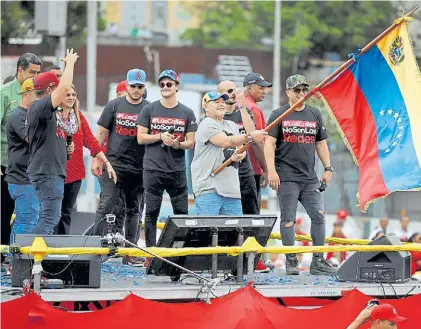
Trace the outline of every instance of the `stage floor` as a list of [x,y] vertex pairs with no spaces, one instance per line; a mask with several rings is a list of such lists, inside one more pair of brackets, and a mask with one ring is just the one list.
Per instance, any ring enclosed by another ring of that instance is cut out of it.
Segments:
[[[172,283],[170,277],[158,277],[145,274],[145,269],[121,265],[121,259],[112,259],[102,265],[101,282],[101,288],[91,289],[74,288],[70,289],[41,289],[41,297],[46,301],[54,302],[75,301],[94,301],[121,300],[131,293],[147,299],[167,301],[174,300],[195,300],[207,298],[207,292],[195,277],[181,277],[181,281]],[[256,290],[266,297],[325,297],[330,298],[341,297],[343,292],[357,288],[366,295],[390,298],[421,294],[421,281],[413,280],[400,284],[392,284],[340,282],[333,276],[314,276],[302,271],[299,276],[287,276],[284,271],[276,271],[264,274],[255,273],[253,279]],[[222,276],[218,278],[222,281],[212,291],[210,298],[218,297],[234,291],[242,286],[235,282],[233,278],[226,279]],[[6,291],[12,288],[10,284],[10,277],[2,275],[1,282],[2,301],[9,300],[16,296],[8,296]],[[249,280],[244,277],[243,285]],[[207,277],[211,276],[207,273],[203,273]]]
[[[166,301],[177,300],[189,301],[207,298],[207,292],[195,277],[182,277],[180,282],[171,282],[170,277],[158,277],[146,274],[144,269],[121,265],[121,259],[112,259],[102,265],[101,288],[93,289],[83,289],[79,288],[67,289],[41,289],[41,296],[45,301],[54,302],[77,301],[97,301],[120,300],[132,293],[147,299]],[[343,292],[357,288],[366,295],[391,298],[419,294],[421,293],[421,281],[413,280],[400,284],[392,284],[340,282],[333,276],[328,277],[322,276],[313,276],[302,271],[299,276],[287,276],[284,271],[275,271],[265,274],[254,274],[253,280],[256,288],[261,294],[267,297],[325,297],[330,298],[341,297]],[[221,281],[211,293],[210,298],[218,297],[239,289],[242,285],[234,282],[233,278],[226,280],[221,276]],[[10,289],[17,289],[10,286],[10,277],[2,274],[1,283],[2,301],[13,299],[6,291]],[[248,282],[247,277],[244,277],[243,285]],[[211,276],[207,273],[203,273],[207,277]]]

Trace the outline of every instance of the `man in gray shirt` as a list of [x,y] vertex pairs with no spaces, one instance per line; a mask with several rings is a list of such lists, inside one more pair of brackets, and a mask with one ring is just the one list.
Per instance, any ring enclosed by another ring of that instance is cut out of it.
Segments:
[[[202,106],[206,113],[206,117],[199,125],[195,138],[195,149],[193,161],[191,166],[193,187],[193,192],[195,196],[195,202],[196,214],[201,215],[242,215],[242,211],[240,187],[238,172],[238,163],[245,158],[245,152],[241,153],[236,153],[236,147],[239,147],[248,142],[253,141],[260,142],[264,139],[267,132],[260,130],[256,130],[248,134],[240,135],[238,128],[234,122],[224,120],[225,110],[225,101],[229,96],[215,92],[207,92],[202,99]],[[214,178],[211,173],[215,170],[230,157],[234,161]]]

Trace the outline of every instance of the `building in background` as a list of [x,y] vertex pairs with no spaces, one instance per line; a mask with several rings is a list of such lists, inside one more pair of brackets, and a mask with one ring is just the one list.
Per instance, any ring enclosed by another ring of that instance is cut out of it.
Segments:
[[186,29],[197,27],[199,23],[198,17],[194,17],[186,8],[186,2],[174,0],[175,1],[158,1],[154,0],[136,1],[123,1],[106,1],[102,3],[103,8],[108,25],[107,34],[117,35],[120,37],[129,37],[142,39],[146,40],[150,39],[155,43],[159,40],[169,46],[178,46],[184,44],[180,37]]

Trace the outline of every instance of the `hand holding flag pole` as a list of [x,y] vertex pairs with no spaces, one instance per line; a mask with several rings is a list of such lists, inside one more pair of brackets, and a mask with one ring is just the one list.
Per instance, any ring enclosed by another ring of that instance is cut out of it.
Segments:
[[[296,109],[303,105],[304,102],[312,96],[318,93],[319,90],[326,85],[355,62],[359,56],[365,53],[373,47],[380,40],[403,22],[407,20],[411,19],[411,15],[419,8],[419,5],[405,15],[395,20],[393,24],[390,26],[358,52],[358,53],[351,57],[331,74],[320,83],[301,99],[295,104],[282,114],[264,129],[267,132],[274,128],[281,121]],[[230,158],[219,167],[212,173],[212,176],[216,176],[224,169],[232,163],[232,159]],[[251,143],[249,142],[239,149],[237,152],[241,153],[247,150]]]

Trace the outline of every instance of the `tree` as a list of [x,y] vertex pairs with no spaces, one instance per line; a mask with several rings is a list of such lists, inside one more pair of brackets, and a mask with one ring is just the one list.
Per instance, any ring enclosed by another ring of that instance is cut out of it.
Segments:
[[[7,44],[10,37],[25,37],[28,29],[33,25],[35,7],[33,1],[1,1],[1,20],[2,38],[1,40],[2,44]],[[67,34],[69,46],[77,48],[85,42],[86,38],[87,14],[87,1],[68,1]],[[56,45],[57,39],[58,38],[46,36],[44,39],[43,45],[46,49],[50,49]],[[98,13],[98,31],[103,31],[106,27],[106,21],[103,14],[99,8]],[[22,23],[24,22],[31,22],[29,23]]]
[[[327,51],[339,52],[343,57],[357,48],[364,46],[367,42],[392,23],[397,14],[393,2],[363,1],[307,1],[283,2],[281,15],[282,25],[281,33],[283,58],[313,54],[321,55]],[[189,29],[181,37],[195,45],[212,48],[266,49],[261,39],[273,37],[274,15],[275,6],[274,1],[235,1],[201,2],[197,1],[186,3],[186,7],[192,14],[199,15],[200,23],[197,28]],[[292,61],[283,61],[285,67]]]
[[25,10],[21,8],[20,3],[15,1],[1,1],[1,44],[4,44],[8,42],[9,38],[17,37],[21,37],[25,35],[27,31],[28,27],[24,22],[28,22],[29,14]]

